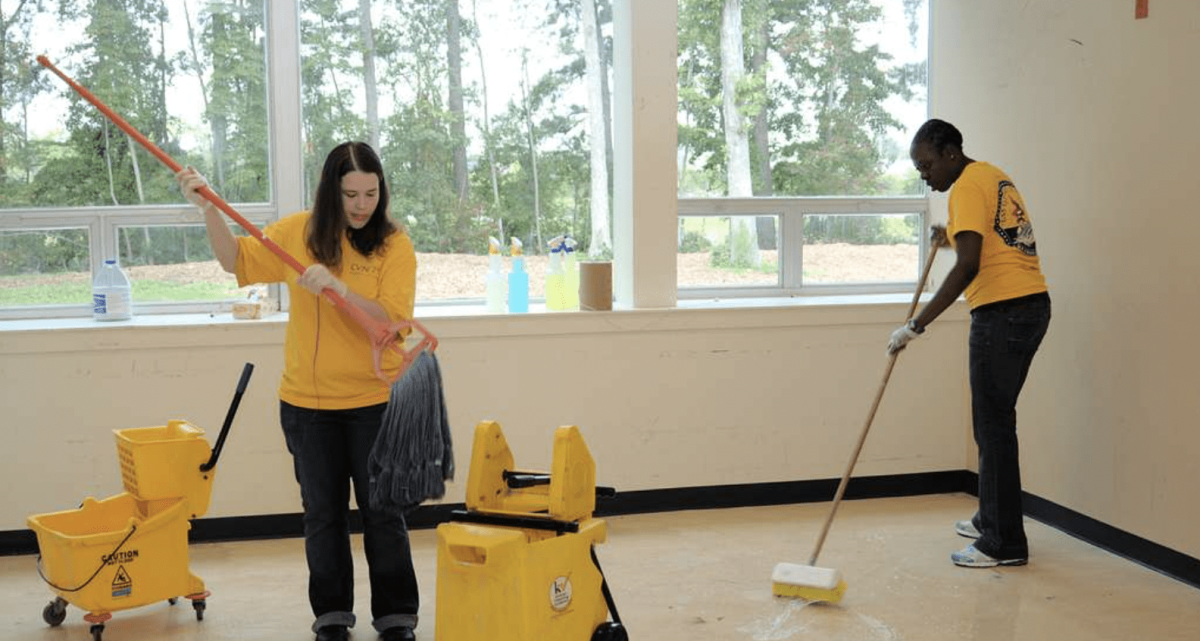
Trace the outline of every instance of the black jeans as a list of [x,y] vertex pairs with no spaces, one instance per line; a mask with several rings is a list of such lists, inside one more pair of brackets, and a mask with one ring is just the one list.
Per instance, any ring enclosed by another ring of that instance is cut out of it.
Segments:
[[1032,361],[1047,331],[1051,314],[1050,298],[1045,293],[982,306],[973,311],[969,339],[969,363],[974,433],[979,455],[979,510],[973,520],[981,535],[974,546],[984,554],[1001,559],[1028,558],[1028,545],[1023,525],[1023,514],[1016,420],[1016,404]]
[[364,545],[369,571],[373,625],[379,631],[401,625],[416,626],[419,601],[417,584],[405,522],[402,514],[373,511],[369,505],[368,455],[380,429],[385,404],[346,410],[314,410],[297,407],[281,401],[281,421],[288,449],[293,456],[295,474],[300,486],[304,509],[304,536],[309,575],[309,601],[316,619],[313,630],[328,625],[354,625],[354,584],[349,522],[349,495],[351,481],[363,524]]

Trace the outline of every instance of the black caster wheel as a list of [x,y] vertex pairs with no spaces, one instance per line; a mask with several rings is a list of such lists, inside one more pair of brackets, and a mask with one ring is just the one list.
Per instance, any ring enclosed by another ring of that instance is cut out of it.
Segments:
[[206,608],[206,601],[203,599],[197,599],[192,601],[192,604],[195,611],[197,620],[202,621],[204,617],[204,612]]
[[43,610],[42,616],[45,622],[52,627],[60,625],[65,619],[67,602],[58,596],[54,601],[50,602]]
[[90,631],[92,635],[94,641],[102,641],[102,634],[105,628],[104,624],[95,624],[91,626]]
[[178,600],[178,597],[171,597],[166,601],[172,606],[176,604]]
[[621,623],[615,622],[604,622],[594,632],[591,641],[628,641],[628,636],[626,630]]

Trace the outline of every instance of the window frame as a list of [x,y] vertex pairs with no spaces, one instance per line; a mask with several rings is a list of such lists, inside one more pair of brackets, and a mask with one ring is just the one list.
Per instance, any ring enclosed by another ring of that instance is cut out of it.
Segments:
[[914,214],[919,216],[919,256],[927,252],[929,240],[924,232],[928,227],[928,198],[924,195],[888,197],[746,197],[680,198],[678,204],[678,217],[739,217],[776,216],[779,221],[777,240],[779,267],[779,283],[773,286],[759,285],[735,287],[677,287],[678,299],[734,298],[896,293],[911,290],[919,278],[920,261],[915,264],[911,280],[895,281],[883,283],[823,284],[805,285],[803,278],[804,220],[806,216],[823,215],[851,215]]
[[[649,224],[632,214],[651,202],[666,205],[658,190],[630,189],[624,172],[634,169],[646,174],[636,180],[640,184],[668,177],[665,169],[644,166],[637,159],[651,157],[674,158],[677,149],[659,149],[673,135],[650,139],[631,135],[639,126],[624,112],[635,99],[675,113],[676,96],[660,91],[664,74],[674,69],[673,64],[628,77],[642,66],[633,64],[631,51],[648,46],[667,46],[665,38],[678,36],[674,0],[659,0],[653,3],[630,0],[614,0],[614,33],[630,40],[615,47],[613,144],[631,144],[632,167],[614,167],[613,223],[614,263],[620,267],[613,285],[620,303],[633,308],[684,299],[766,297],[892,293],[907,290],[917,281],[916,264],[912,281],[871,284],[802,285],[803,216],[815,214],[917,214],[921,216],[920,252],[928,250],[929,195],[898,197],[844,197],[670,198],[678,203],[672,225]],[[267,202],[233,206],[260,229],[285,215],[305,209],[302,125],[300,15],[295,0],[262,0],[265,6],[265,40],[270,196]],[[680,288],[673,273],[671,283],[648,271],[675,269],[659,252],[667,246],[677,247],[675,234],[680,216],[779,215],[780,283],[777,287]],[[192,207],[184,202],[139,206],[98,206],[78,208],[10,209],[0,212],[0,229],[88,228],[93,274],[97,271],[107,253],[118,251],[116,227],[127,225],[173,225],[197,223]],[[0,308],[0,320],[89,316],[91,308],[85,304]],[[230,302],[200,301],[181,303],[135,303],[135,314],[218,313]],[[466,307],[473,301],[419,301],[421,306]],[[271,295],[279,300],[282,311],[288,308],[286,289],[272,284]],[[633,231],[653,237],[634,242]],[[932,28],[926,50],[932,52]],[[926,103],[930,104],[931,90],[926,86]],[[624,62],[629,69],[616,68]]]

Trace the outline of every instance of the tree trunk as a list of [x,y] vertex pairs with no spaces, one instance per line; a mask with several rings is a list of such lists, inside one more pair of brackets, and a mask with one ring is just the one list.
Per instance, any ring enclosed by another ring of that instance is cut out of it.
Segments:
[[[750,165],[748,132],[737,104],[737,88],[744,76],[744,51],[742,37],[741,0],[725,0],[722,12],[721,35],[721,69],[724,129],[727,155],[727,195],[732,197],[751,196],[753,192]],[[757,267],[760,262],[755,226],[752,217],[731,217],[729,241],[732,265],[742,267]]]
[[[196,45],[196,38],[195,31],[192,25],[190,12],[188,10],[188,2],[183,5],[189,43],[189,49],[193,62],[192,66],[201,90],[201,98],[203,106],[203,114],[207,117],[209,109],[209,102],[208,89],[202,71],[202,66]],[[217,134],[217,124],[214,119],[210,119],[210,131],[212,132],[211,151],[213,155],[214,163],[219,157],[220,150]],[[217,184],[219,190],[222,183],[218,180]]]
[[602,78],[605,74],[599,39],[599,33],[594,0],[581,0],[581,30],[583,34],[588,100],[588,108],[591,187],[590,209],[591,227],[590,241],[587,251],[588,255],[594,257],[605,255],[611,248],[609,178],[606,149],[607,133],[604,104]]
[[[475,43],[478,56],[482,89],[482,105],[483,113],[482,126],[484,137],[484,144],[488,161],[489,171],[493,197],[493,205],[497,219],[497,231],[502,242],[505,238],[503,219],[500,215],[500,199],[493,144],[490,127],[490,121],[486,69],[485,61],[480,41],[481,36],[477,34]],[[476,29],[480,29],[477,13],[477,0],[472,0],[472,14]]]
[[448,103],[450,114],[450,130],[453,148],[453,181],[454,191],[460,203],[465,202],[468,195],[468,172],[466,146],[465,115],[463,103],[461,41],[460,30],[460,18],[458,0],[446,0],[449,86]]
[[[600,73],[605,134],[605,159],[608,177],[608,193],[612,195],[613,185],[613,169],[612,122],[612,99],[608,73],[611,63],[611,54],[604,46],[599,20],[597,20],[596,29],[597,41],[600,53],[601,75]],[[611,1],[608,1],[607,5],[611,21]]]
[[360,28],[363,41],[362,56],[368,131],[370,138],[369,143],[374,149],[379,150],[380,128],[378,110],[378,100],[377,83],[375,69],[375,45],[371,13],[371,0],[359,0],[359,12]]
[[535,226],[535,242],[539,254],[544,250],[542,243],[540,201],[540,194],[536,143],[532,115],[532,111],[529,100],[528,89],[527,51],[523,51],[522,56],[522,76],[520,86],[526,121],[533,191],[534,210],[533,214]]
[[[754,191],[755,196],[768,197],[773,195],[773,181],[769,139],[769,102],[759,112],[754,121],[753,137],[758,165],[758,181]],[[751,62],[751,73],[765,72],[768,51],[770,46],[770,21],[764,19],[756,34],[756,41]],[[756,229],[758,236],[758,245],[760,249],[776,249],[777,235],[775,216],[761,216],[756,218]]]

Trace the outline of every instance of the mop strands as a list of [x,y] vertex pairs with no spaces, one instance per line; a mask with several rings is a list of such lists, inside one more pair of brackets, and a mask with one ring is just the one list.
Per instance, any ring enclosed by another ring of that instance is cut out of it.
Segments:
[[[814,566],[816,562],[845,491],[896,362],[899,352],[890,354],[883,378],[848,464],[838,486],[829,512],[807,565],[782,562],[775,566],[772,576],[772,591],[775,596],[801,598],[813,601],[839,602],[845,594],[847,586],[838,570]],[[907,312],[905,322],[913,317],[938,248],[937,243],[932,243],[917,286]]]
[[402,377],[393,385],[388,406],[383,415],[381,429],[369,455],[368,470],[370,477],[369,503],[373,509],[402,511],[413,507],[427,499],[441,498],[445,492],[445,481],[454,478],[454,464],[450,431],[447,417],[438,361],[432,351],[422,350]]

